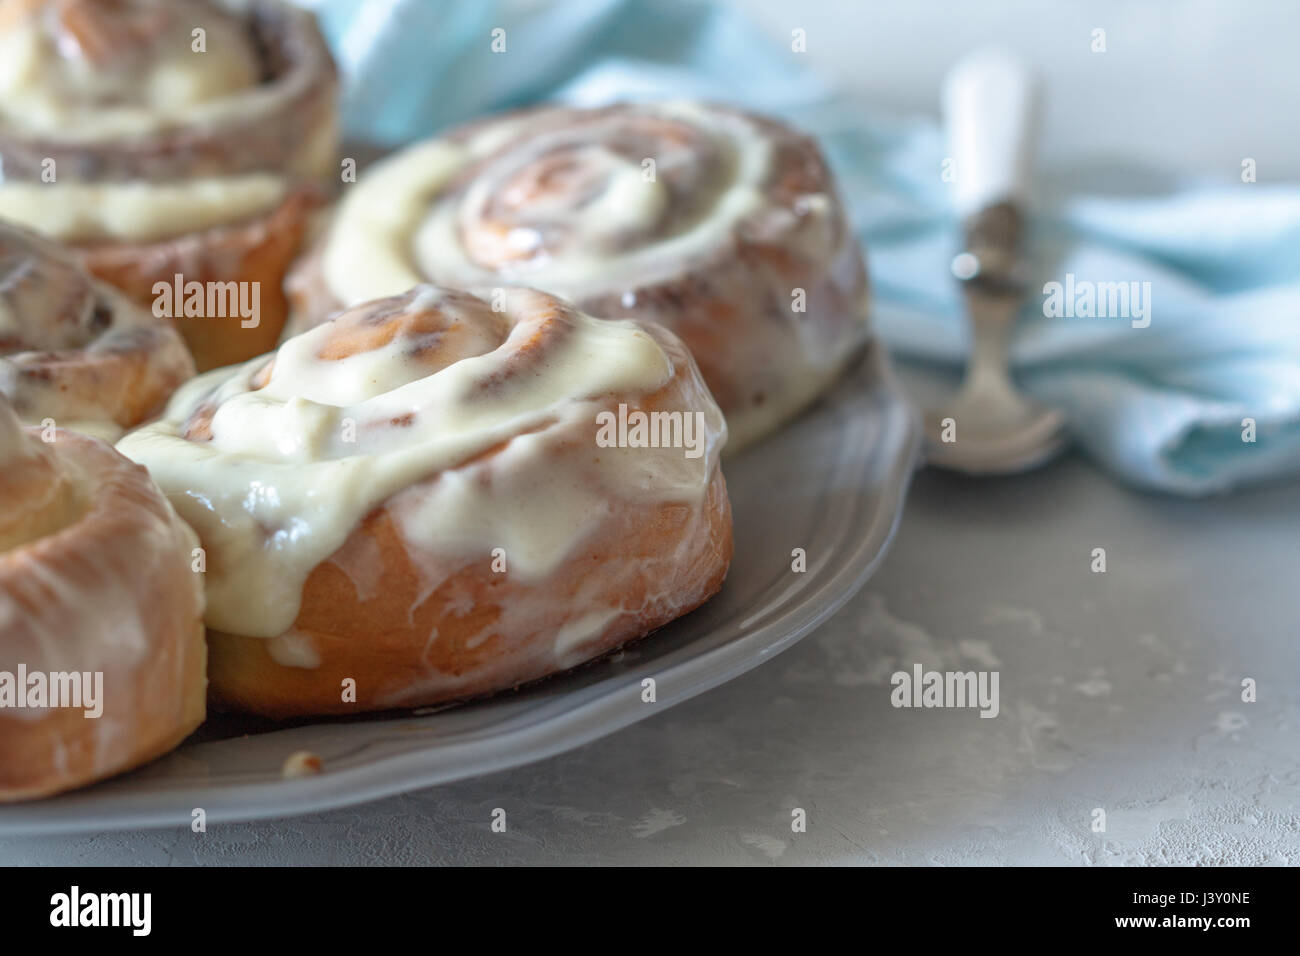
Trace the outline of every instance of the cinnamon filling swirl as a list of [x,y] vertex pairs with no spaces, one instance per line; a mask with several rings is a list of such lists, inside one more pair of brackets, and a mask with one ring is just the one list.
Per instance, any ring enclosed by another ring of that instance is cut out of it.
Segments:
[[[693,395],[704,395],[693,364],[676,339],[633,323],[595,320],[542,293],[511,287],[476,296],[422,285],[404,295],[363,305],[284,343],[273,356],[201,376],[178,392],[163,420],[133,432],[118,445],[122,452],[146,465],[208,547],[209,625],[222,631],[272,639],[292,626],[308,574],[341,546],[371,510],[416,485],[424,489],[397,516],[414,548],[437,552],[511,550],[515,575],[536,580],[558,566],[615,499],[673,501],[697,508],[715,476],[725,429],[715,406],[701,398],[708,427],[707,453],[690,460],[679,449],[602,449],[595,446],[596,416],[616,394],[625,402],[657,393],[676,380]],[[556,463],[544,474],[535,470],[554,454]]]
[[281,283],[314,211],[335,188],[338,131],[335,69],[311,14],[280,0],[0,0],[0,217],[69,244],[86,267],[145,307],[153,307],[159,283],[239,284],[259,290],[259,315],[235,319],[219,310],[171,315],[201,369],[227,364],[267,352],[278,339],[288,310]]
[[171,393],[194,373],[193,363],[175,329],[130,302],[114,289],[93,279],[59,247],[24,231],[0,223],[0,395],[9,401],[22,419],[32,425],[52,421],[55,425],[112,437],[160,412]]
[[763,434],[797,411],[829,383],[866,337],[866,276],[860,251],[848,228],[832,177],[815,144],[778,123],[732,110],[688,102],[583,110],[544,108],[482,122],[400,153],[374,166],[345,195],[338,215],[317,254],[289,280],[298,329],[320,320],[333,308],[400,291],[421,280],[466,288],[525,283],[572,300],[588,313],[606,318],[631,317],[659,322],[679,334],[692,350],[740,445]]

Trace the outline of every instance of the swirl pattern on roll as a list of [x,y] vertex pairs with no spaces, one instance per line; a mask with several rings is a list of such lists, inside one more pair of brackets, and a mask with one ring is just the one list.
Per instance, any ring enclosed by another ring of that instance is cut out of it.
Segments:
[[[10,676],[26,673],[29,679],[12,685],[0,713],[0,802],[49,795],[118,773],[176,747],[205,717],[205,654],[202,582],[191,566],[198,542],[145,473],[100,440],[71,432],[24,429],[5,401],[0,399],[0,654],[0,672]],[[76,682],[78,701],[58,697],[53,674]],[[39,674],[46,690],[40,698],[32,696],[33,676]]]
[[124,430],[160,413],[174,389],[194,374],[194,365],[177,331],[165,320],[154,317],[111,287],[90,277],[65,251],[32,233],[0,223],[0,394],[27,424],[38,424],[52,420],[58,427],[79,429],[114,438]]
[[289,281],[297,329],[322,319],[335,309],[426,281],[465,288],[525,283],[565,297],[593,315],[655,320],[679,334],[695,356],[740,445],[767,432],[808,403],[830,382],[866,336],[866,279],[860,250],[846,223],[830,172],[814,142],[771,120],[728,109],[686,102],[584,110],[545,108],[481,122],[400,152],[369,169],[345,195],[335,222],[318,250]]
[[[729,510],[718,461],[727,428],[688,353],[673,335],[655,326],[590,318],[547,294],[517,287],[478,295],[423,286],[396,297],[369,302],[286,342],[271,356],[200,376],[178,393],[163,420],[127,435],[118,448],[145,465],[199,534],[208,555],[207,576],[215,693],[230,706],[274,715],[349,711],[338,695],[339,679],[357,680],[361,707],[406,706],[494,691],[568,667],[658,627],[704,600],[719,587],[731,554]],[[693,444],[601,441],[601,419],[660,411]]]
[[333,130],[334,66],[309,13],[275,0],[0,0],[0,51],[11,65],[0,74],[0,147],[6,181],[48,182],[51,160],[59,180],[81,182],[168,181],[270,170],[295,170],[318,177],[332,175],[333,153],[309,155],[323,128]]
[[306,232],[309,216],[335,189],[338,134],[335,68],[311,13],[279,0],[0,0],[0,217],[67,244],[90,270],[144,306],[153,306],[160,283],[239,284],[248,303],[257,289],[256,315],[231,316],[218,304],[172,314],[200,368],[211,368],[265,353],[279,339],[287,311],[282,279]]

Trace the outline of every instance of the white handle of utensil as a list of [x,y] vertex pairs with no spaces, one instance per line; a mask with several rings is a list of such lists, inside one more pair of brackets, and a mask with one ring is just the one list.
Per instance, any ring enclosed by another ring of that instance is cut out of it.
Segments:
[[965,57],[952,68],[945,79],[942,98],[950,155],[954,162],[953,199],[957,213],[963,218],[991,205],[1008,200],[1022,206],[1027,196],[1031,165],[1036,94],[1034,80],[1028,69],[1011,55],[995,50],[980,50]]

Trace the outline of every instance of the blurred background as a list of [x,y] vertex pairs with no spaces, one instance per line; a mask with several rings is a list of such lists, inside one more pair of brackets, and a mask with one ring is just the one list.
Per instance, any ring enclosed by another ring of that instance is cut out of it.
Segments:
[[[1289,128],[1300,98],[1300,74],[1293,63],[1300,5],[1270,0],[1174,3],[1157,0],[1050,3],[1008,0],[975,3],[740,0],[481,0],[305,0],[317,10],[346,77],[342,111],[350,139],[391,148],[480,115],[552,100],[590,107],[623,100],[689,97],[728,102],[782,118],[817,138],[831,161],[872,274],[873,327],[903,366],[921,403],[931,405],[956,385],[970,347],[964,305],[948,268],[963,236],[941,168],[951,154],[938,117],[942,77],[966,52],[991,45],[1020,58],[1041,82],[1037,169],[1030,189],[1031,229],[1024,249],[1029,289],[1009,351],[1018,384],[1030,396],[1063,412],[1075,442],[1114,477],[1129,485],[1175,494],[1206,495],[1300,474],[1300,184],[1300,155]],[[1122,316],[1045,315],[1045,283],[1078,280],[1086,286],[1134,282],[1150,289],[1151,327],[1131,328]],[[1245,419],[1257,423],[1258,441],[1242,442]]]
[[[922,112],[938,117],[938,87],[945,70],[968,49],[991,42],[1004,46],[1038,69],[1047,95],[1041,154],[1046,167],[1078,165],[1118,157],[1182,172],[1237,179],[1242,156],[1256,157],[1263,179],[1300,181],[1300,150],[1294,119],[1300,111],[1300,4],[1286,0],[1011,0],[882,2],[873,0],[725,0],[786,46],[793,26],[809,30],[808,60],[870,103],[901,112]],[[1090,52],[1092,30],[1106,29],[1107,53]]]

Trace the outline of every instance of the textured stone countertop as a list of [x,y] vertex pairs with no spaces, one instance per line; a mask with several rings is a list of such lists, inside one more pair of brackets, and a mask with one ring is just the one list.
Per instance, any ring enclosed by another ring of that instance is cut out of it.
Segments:
[[[1076,456],[1028,476],[982,484],[929,471],[919,474],[893,552],[866,589],[826,625],[788,652],[733,682],[583,749],[535,765],[342,811],[269,823],[212,826],[205,835],[185,830],[0,840],[0,862],[12,864],[715,863],[1101,864],[1300,863],[1300,497],[1300,485],[1283,485],[1200,502],[1151,497],[1118,487]],[[972,710],[894,709],[888,675],[915,663],[939,670],[998,670],[1001,713],[985,720]],[[496,806],[508,810],[508,832],[492,833],[489,817]],[[1257,680],[1257,702],[1241,701],[1242,678]],[[791,832],[792,808],[806,810],[807,832]],[[1090,571],[1095,547],[1106,548],[1107,572]],[[1093,809],[1106,812],[1106,833],[1092,832]]]

